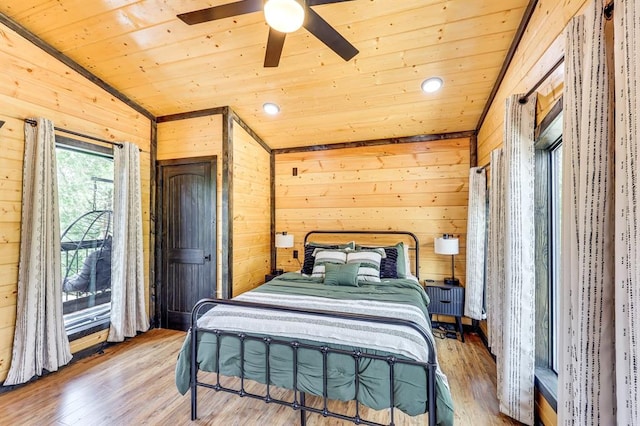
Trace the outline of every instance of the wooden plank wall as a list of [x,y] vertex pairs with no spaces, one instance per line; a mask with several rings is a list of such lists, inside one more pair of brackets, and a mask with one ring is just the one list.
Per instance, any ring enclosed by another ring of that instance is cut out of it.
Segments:
[[221,260],[222,259],[221,230],[219,224],[221,219],[222,191],[222,147],[223,141],[222,137],[223,117],[222,113],[208,116],[158,123],[157,140],[157,160],[163,160],[178,159],[217,155],[217,201],[217,274],[218,280],[217,287],[218,297],[220,294]]
[[535,395],[535,409],[538,416],[542,425],[547,426],[557,426],[557,414],[554,408],[553,408],[542,394],[542,393],[536,390]]
[[[511,94],[526,93],[541,78],[564,53],[564,46],[563,31],[568,21],[582,10],[587,0],[569,0],[561,2],[554,0],[539,0],[535,11],[492,105],[478,134],[478,164],[483,165],[488,163],[491,151],[496,148],[502,146],[502,142],[504,122],[505,101]],[[540,86],[537,107],[537,123],[541,121],[562,94],[563,86],[563,65]]]
[[233,297],[264,283],[265,276],[270,270],[271,248],[271,175],[270,154],[243,128],[233,120],[233,205],[232,209],[233,219]]
[[[149,270],[150,189],[150,145],[151,123],[148,119],[6,27],[0,25],[0,62],[2,69],[0,76],[0,119],[7,122],[0,130],[0,382],[5,379],[10,363],[15,325],[21,212],[22,176],[24,145],[24,118],[40,116],[53,120],[56,126],[109,140],[134,142],[142,149],[141,160],[145,267]],[[98,333],[98,340],[89,336],[81,342],[72,345],[72,351],[76,352],[106,339],[106,335]]]
[[[460,237],[460,255],[455,257],[455,275],[465,282],[465,250],[467,215],[469,159],[469,138],[414,143],[368,146],[328,150],[276,154],[276,229],[294,234],[295,246],[302,260],[304,235],[309,231],[318,229],[391,230],[406,230],[416,233],[420,241],[420,279],[440,279],[451,275],[451,257],[433,254],[433,238],[449,232]],[[296,270],[301,267],[289,251],[288,255],[278,255],[278,266],[286,270]],[[297,177],[291,172],[297,167]]]

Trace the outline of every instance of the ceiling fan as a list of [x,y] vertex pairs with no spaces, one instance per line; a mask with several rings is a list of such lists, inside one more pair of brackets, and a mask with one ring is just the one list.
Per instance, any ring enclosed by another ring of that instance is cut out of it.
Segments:
[[303,26],[312,34],[345,60],[348,61],[360,52],[310,7],[312,6],[343,2],[352,0],[266,0],[242,0],[231,3],[207,8],[177,15],[179,19],[190,25],[201,23],[254,12],[264,10],[266,20],[269,25],[269,32],[264,63],[264,67],[278,67],[285,39],[287,33],[292,32]]

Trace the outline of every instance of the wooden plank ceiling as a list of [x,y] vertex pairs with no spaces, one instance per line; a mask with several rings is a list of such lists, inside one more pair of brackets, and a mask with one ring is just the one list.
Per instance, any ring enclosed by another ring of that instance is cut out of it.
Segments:
[[[356,0],[313,7],[315,11],[334,27],[361,52],[347,63],[303,28],[287,36],[280,65],[276,68],[263,68],[268,28],[261,12],[190,26],[176,18],[176,14],[228,3],[234,0],[5,0],[0,3],[0,12],[19,24],[155,115],[160,116],[228,105],[273,148],[281,148],[473,130],[476,126],[529,0]],[[420,83],[429,76],[440,76],[445,82],[443,89],[434,95],[420,91]],[[276,102],[282,109],[278,116],[268,116],[261,110],[264,102]]]

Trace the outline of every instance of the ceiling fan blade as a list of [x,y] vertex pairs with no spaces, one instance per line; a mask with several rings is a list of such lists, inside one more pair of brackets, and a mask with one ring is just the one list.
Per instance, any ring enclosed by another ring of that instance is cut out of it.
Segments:
[[353,1],[351,0],[307,0],[307,6],[313,6],[327,4],[337,3],[349,1]]
[[262,10],[263,6],[263,0],[244,0],[218,6],[211,7],[177,15],[177,17],[187,24],[192,25],[225,18],[254,12]]
[[346,61],[348,61],[360,52],[341,35],[336,30],[314,11],[307,6],[304,27],[316,37],[325,44]]
[[270,28],[269,33],[265,56],[264,67],[278,67],[280,59],[284,43],[286,37],[286,33],[283,33]]

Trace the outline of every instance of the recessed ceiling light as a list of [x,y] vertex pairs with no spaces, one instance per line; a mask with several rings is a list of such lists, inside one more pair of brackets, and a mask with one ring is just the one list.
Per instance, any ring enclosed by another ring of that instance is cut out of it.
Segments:
[[432,93],[437,91],[441,88],[443,84],[443,80],[441,78],[437,77],[432,77],[423,81],[421,85],[422,90],[426,93]]
[[280,108],[277,104],[273,103],[264,103],[263,108],[264,112],[270,115],[275,115],[279,113],[280,112]]

